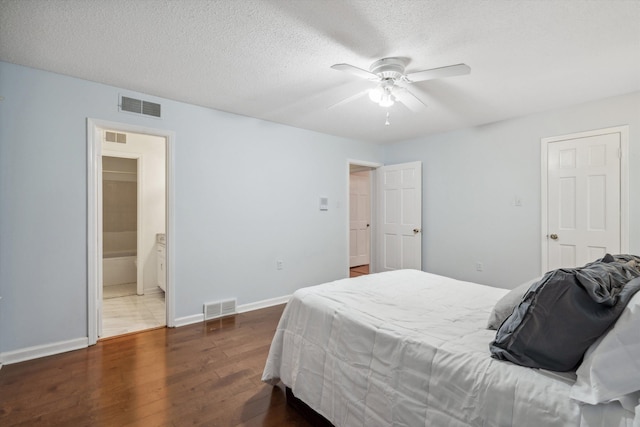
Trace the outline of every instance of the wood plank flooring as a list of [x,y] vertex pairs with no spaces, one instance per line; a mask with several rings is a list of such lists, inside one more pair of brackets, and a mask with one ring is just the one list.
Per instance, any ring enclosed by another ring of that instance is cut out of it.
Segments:
[[0,372],[0,426],[194,426],[309,426],[308,422],[286,404],[284,390],[281,385],[274,387],[264,384],[260,380],[272,337],[284,307],[281,305],[225,318],[172,329],[165,328],[104,340],[89,348],[1,367]]
[[350,277],[356,277],[369,274],[369,266],[368,264],[366,265],[358,266],[350,268]]

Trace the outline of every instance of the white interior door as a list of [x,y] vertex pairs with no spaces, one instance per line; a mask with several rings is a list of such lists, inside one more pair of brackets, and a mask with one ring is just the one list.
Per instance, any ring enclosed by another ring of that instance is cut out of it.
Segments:
[[350,267],[365,265],[370,264],[370,219],[371,215],[370,198],[370,172],[368,171],[350,173],[350,198],[349,202],[350,212],[349,240],[350,244]]
[[547,142],[547,214],[546,247],[548,256],[546,270],[551,270],[556,268],[581,266],[597,259],[608,253],[621,253],[621,133],[614,132],[577,137]]
[[384,166],[377,169],[377,196],[378,205],[377,224],[378,236],[377,241],[378,271],[384,271],[408,268],[421,269],[422,223],[422,174],[421,161],[402,164]]

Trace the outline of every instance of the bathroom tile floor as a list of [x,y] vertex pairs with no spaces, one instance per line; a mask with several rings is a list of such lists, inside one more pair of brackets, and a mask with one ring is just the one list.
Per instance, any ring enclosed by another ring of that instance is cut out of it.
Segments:
[[103,299],[103,313],[102,317],[103,325],[103,332],[101,338],[105,338],[160,327],[166,325],[166,318],[165,299],[164,292],[160,291],[158,292],[150,293],[140,296],[136,295],[105,299]]
[[103,298],[106,299],[132,295],[136,295],[137,291],[137,287],[136,283],[128,283],[124,284],[110,285],[103,287]]

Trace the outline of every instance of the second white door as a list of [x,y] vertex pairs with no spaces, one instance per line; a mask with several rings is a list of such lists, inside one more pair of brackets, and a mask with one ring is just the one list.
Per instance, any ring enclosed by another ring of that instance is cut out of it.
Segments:
[[421,161],[402,164],[384,166],[377,169],[377,199],[378,203],[377,226],[377,239],[378,271],[385,271],[408,268],[421,270],[422,222],[422,174]]
[[580,266],[597,259],[608,253],[621,253],[621,134],[617,132],[581,135],[553,141],[547,141],[547,255],[547,271],[558,268]]

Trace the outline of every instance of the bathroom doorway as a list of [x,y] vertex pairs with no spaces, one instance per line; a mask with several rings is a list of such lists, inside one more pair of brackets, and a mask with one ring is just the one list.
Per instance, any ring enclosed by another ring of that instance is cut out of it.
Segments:
[[167,256],[160,257],[160,251],[164,254],[166,230],[166,141],[165,137],[129,132],[123,132],[113,129],[104,129],[102,145],[102,182],[100,186],[102,190],[102,288],[102,327],[99,337],[106,338],[166,326],[165,286],[166,280],[164,265]]
[[[87,263],[87,306],[88,345],[96,344],[98,339],[158,327],[175,326],[173,263],[173,251],[174,149],[175,133],[171,131],[87,118],[87,224],[88,240]],[[103,299],[103,194],[102,155],[136,159],[138,180],[138,215],[136,255],[137,284],[143,283],[142,295],[129,295],[123,298],[135,299],[135,301],[124,301],[120,297]],[[140,312],[128,309],[132,306],[141,306],[142,298],[152,296],[160,300],[161,305],[151,308],[147,307],[146,315],[152,314],[156,321],[153,325],[141,319]],[[115,313],[119,329],[115,332],[104,331],[103,324],[111,313]],[[116,311],[106,306],[117,300],[123,304]],[[149,142],[146,148],[137,146],[136,139],[143,139]],[[159,249],[162,245],[162,266],[158,269]],[[162,271],[161,287],[158,281],[158,270]],[[150,178],[147,176],[155,171],[162,174]],[[147,213],[155,214],[155,219],[147,217]],[[126,320],[127,315],[131,315],[132,319]]]

